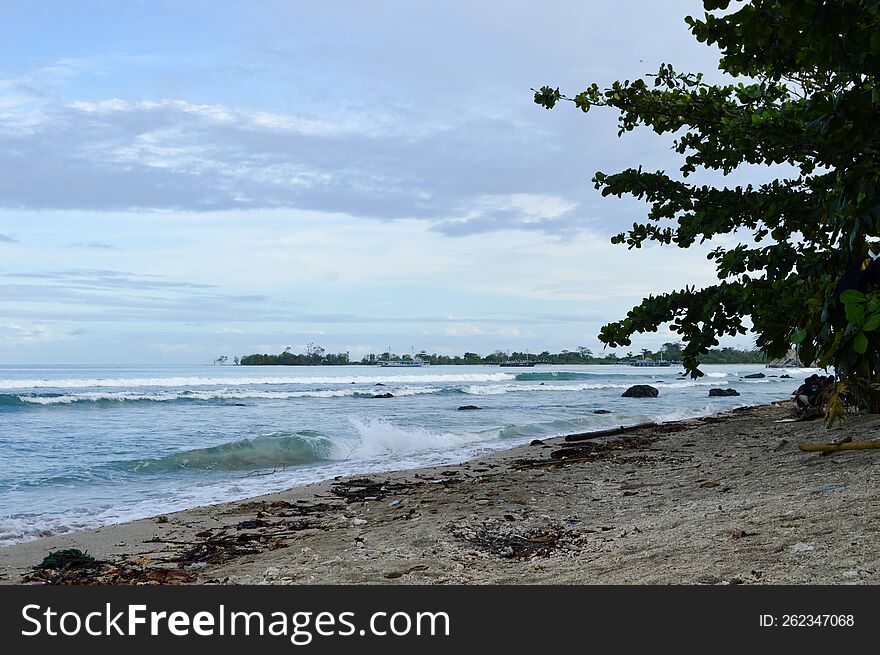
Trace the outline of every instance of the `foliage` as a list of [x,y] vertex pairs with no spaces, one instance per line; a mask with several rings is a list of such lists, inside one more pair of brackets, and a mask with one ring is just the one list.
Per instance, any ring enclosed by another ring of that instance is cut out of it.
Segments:
[[[602,90],[595,84],[571,98],[546,85],[536,92],[535,101],[548,109],[565,99],[584,112],[599,106],[619,111],[619,136],[644,125],[659,134],[674,136],[673,150],[682,157],[678,174],[633,168],[614,174],[596,173],[593,181],[603,196],[628,194],[650,204],[647,220],[613,237],[612,241],[636,249],[649,242],[685,248],[709,241],[717,245],[708,257],[716,264],[718,283],[702,289],[689,288],[646,298],[623,319],[603,327],[599,339],[610,347],[627,346],[636,332],[655,331],[665,322],[684,338],[683,362],[694,377],[701,375],[697,366],[722,335],[745,334],[742,317],[750,317],[758,348],[770,359],[784,356],[794,343],[802,362],[832,367],[847,384],[864,392],[877,380],[880,355],[880,301],[868,284],[847,295],[846,272],[867,259],[880,236],[880,0],[756,0],[732,3],[727,0],[704,0],[705,16],[685,19],[696,39],[721,50],[720,70],[743,82],[708,85],[700,74],[680,73],[667,64],[646,80],[617,82]],[[691,183],[688,178],[698,170],[728,174],[744,165],[779,166],[784,175],[767,183],[732,187]]]
[[239,361],[242,366],[267,365],[295,365],[299,366],[318,365],[346,365],[351,364],[348,353],[325,353],[323,348],[318,347],[313,344],[308,344],[303,354],[293,354],[291,348],[286,348],[280,355],[260,354],[252,354],[241,357]]
[[[398,355],[391,352],[365,355],[360,361],[350,361],[348,353],[315,355],[315,346],[310,344],[303,355],[293,354],[289,348],[279,355],[257,354],[244,356],[240,360],[241,365],[348,365],[353,364],[374,365],[384,361],[400,360],[407,361],[417,358],[423,362],[432,365],[486,365],[499,364],[510,360],[517,361],[529,360],[545,364],[562,365],[621,364],[637,357],[620,358],[612,353],[602,357],[594,356],[590,349],[580,345],[575,351],[563,350],[558,353],[543,352],[536,354],[515,351],[508,353],[498,350],[484,356],[471,352],[453,356],[447,355],[429,354],[423,351],[415,355]],[[704,358],[705,363],[761,363],[765,361],[762,353],[754,350],[741,350],[733,348],[712,349]],[[660,352],[643,351],[644,355],[656,360],[662,359],[679,361],[683,345],[675,343],[666,343]],[[318,348],[322,354],[323,348]]]

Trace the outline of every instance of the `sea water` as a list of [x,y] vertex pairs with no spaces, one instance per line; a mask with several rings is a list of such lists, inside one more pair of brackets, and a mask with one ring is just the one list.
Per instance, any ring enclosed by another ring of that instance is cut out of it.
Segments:
[[[768,369],[758,365],[704,366],[705,378],[684,380],[682,367],[637,368],[628,366],[542,366],[504,369],[497,366],[428,366],[416,368],[344,367],[254,367],[232,366],[168,367],[0,366],[0,545],[262,494],[337,476],[460,462],[480,454],[555,435],[596,430],[653,420],[674,420],[787,398],[813,369]],[[660,390],[658,398],[622,398],[621,393],[632,384],[650,384]],[[711,387],[735,388],[739,397],[708,397]],[[458,411],[461,405],[477,405],[480,410]],[[769,377],[749,379],[743,376],[760,372]],[[375,398],[389,392],[393,398]]]

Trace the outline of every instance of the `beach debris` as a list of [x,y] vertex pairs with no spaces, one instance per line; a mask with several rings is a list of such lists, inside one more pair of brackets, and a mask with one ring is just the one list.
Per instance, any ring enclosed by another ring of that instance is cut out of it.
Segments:
[[649,385],[633,385],[620,396],[634,398],[658,397],[659,392],[656,388]]
[[654,422],[647,422],[628,426],[622,426],[615,428],[592,432],[571,434],[565,437],[565,442],[573,442],[594,439],[607,436],[612,436],[629,432],[659,426]]
[[813,545],[802,543],[797,543],[790,548],[793,553],[803,553],[813,551],[816,549]]
[[51,569],[63,571],[68,570],[72,570],[93,569],[102,566],[103,562],[97,560],[88,553],[74,548],[55,551],[51,551],[35,568],[42,569]]
[[269,526],[271,524],[264,520],[258,519],[253,520],[248,520],[240,522],[235,526],[237,530],[251,530]]
[[154,522],[158,524],[162,524],[170,522],[169,521],[168,517],[165,515],[161,515],[156,517],[155,516]]
[[482,409],[478,406],[474,405],[462,405],[457,408],[457,411],[463,411],[478,410]]
[[401,571],[394,571],[383,574],[386,579],[395,579],[414,572],[423,571],[428,570],[429,566],[425,565],[415,565]]
[[720,388],[713,388],[709,390],[708,396],[713,397],[734,396],[738,396],[741,394],[733,388],[728,388],[724,389]]
[[721,486],[720,484],[715,482],[709,481],[705,481],[699,486],[702,488],[715,488]]
[[114,562],[100,561],[77,549],[51,552],[40,564],[32,568],[31,572],[22,576],[21,581],[25,583],[56,585],[129,584],[177,584],[195,581],[196,573],[178,568],[171,568],[160,566],[149,566],[151,560],[145,556],[132,561],[123,561]]
[[512,462],[512,467],[519,470],[545,467],[550,466],[560,466],[565,464],[594,461],[614,455],[622,451],[627,451],[644,448],[656,441],[656,437],[627,436],[601,443],[584,443],[564,444],[560,449],[551,451],[549,459],[520,459]]
[[478,549],[504,559],[523,559],[533,557],[548,557],[566,541],[567,535],[562,527],[549,526],[516,533],[510,523],[500,524],[490,519],[476,526],[453,524],[449,526],[453,536],[472,545]]
[[331,493],[345,499],[347,503],[362,501],[375,501],[382,500],[390,493],[397,493],[404,492],[420,483],[404,483],[378,482],[368,478],[356,478],[340,482],[331,488]]
[[730,535],[730,538],[736,540],[757,535],[759,533],[749,532],[741,529],[733,531]]
[[820,444],[799,444],[798,447],[801,451],[810,452],[819,452],[826,453],[835,451],[850,450],[855,450],[876,449],[880,448],[880,441],[870,441],[854,442],[848,441],[848,442]]

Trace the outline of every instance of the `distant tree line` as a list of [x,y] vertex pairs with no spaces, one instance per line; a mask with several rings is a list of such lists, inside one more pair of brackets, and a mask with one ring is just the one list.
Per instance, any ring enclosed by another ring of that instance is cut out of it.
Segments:
[[[580,346],[573,350],[563,350],[557,354],[546,351],[538,353],[496,351],[485,356],[472,352],[466,352],[462,355],[440,355],[423,351],[413,355],[409,354],[400,355],[390,352],[366,355],[359,361],[351,360],[349,353],[326,353],[322,347],[310,342],[299,355],[288,346],[280,355],[250,354],[235,360],[242,365],[318,365],[325,366],[358,364],[363,365],[377,365],[382,362],[418,360],[431,365],[465,365],[498,364],[508,361],[532,361],[545,364],[567,365],[588,364],[624,364],[636,359],[650,358],[656,361],[661,360],[679,362],[684,348],[683,343],[665,343],[659,351],[644,349],[638,353],[629,352],[622,357],[614,353],[596,357],[588,347]],[[726,347],[712,350],[701,358],[703,364],[765,363],[766,359],[760,351]]]
[[350,360],[349,353],[326,353],[324,348],[310,342],[301,354],[293,353],[289,346],[280,354],[276,355],[264,354],[252,354],[241,357],[239,361],[240,365],[294,365],[299,366],[318,365],[327,366],[356,364]]

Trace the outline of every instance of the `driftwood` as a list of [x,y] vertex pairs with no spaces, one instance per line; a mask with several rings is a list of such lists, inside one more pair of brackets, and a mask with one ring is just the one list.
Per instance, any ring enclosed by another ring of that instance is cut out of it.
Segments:
[[810,452],[829,452],[847,450],[855,450],[876,449],[880,448],[880,441],[872,441],[870,442],[851,442],[835,444],[799,444],[798,446],[801,451]]
[[565,442],[573,442],[593,439],[607,436],[611,436],[646,428],[655,427],[659,425],[655,422],[648,422],[630,426],[621,426],[616,428],[593,432],[573,434],[565,436]]

